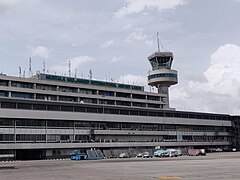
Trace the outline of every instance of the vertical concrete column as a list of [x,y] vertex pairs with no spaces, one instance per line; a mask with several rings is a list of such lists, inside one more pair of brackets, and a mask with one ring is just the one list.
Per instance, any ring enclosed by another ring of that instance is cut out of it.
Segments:
[[16,143],[16,120],[14,120],[14,143]]
[[46,134],[45,142],[47,143],[48,136],[47,138],[48,135],[47,132],[47,119],[45,122],[45,136]]
[[[59,95],[57,95],[57,101],[59,101]],[[57,86],[56,90],[59,91],[59,86]]]
[[[36,89],[36,83],[33,84],[33,89]],[[33,96],[35,96],[32,98],[36,99],[36,93],[35,92]]]
[[[114,97],[116,97],[117,96],[115,91],[114,93]],[[116,99],[114,102],[114,105],[116,105]]]
[[75,122],[73,122],[73,141],[75,141]]
[[166,86],[161,86],[163,87],[158,87],[158,93],[163,94],[165,94],[166,95],[164,108],[169,108],[169,89],[168,88],[170,87]]
[[[9,91],[8,97],[11,98],[11,91]],[[11,80],[9,80],[9,82],[8,86],[11,87]]]
[[[130,94],[130,98],[131,100],[133,96],[131,92]],[[132,99],[131,102],[129,103],[131,103],[130,105],[132,108],[133,104]]]
[[146,102],[145,107],[148,108],[148,95],[146,95],[145,98]]

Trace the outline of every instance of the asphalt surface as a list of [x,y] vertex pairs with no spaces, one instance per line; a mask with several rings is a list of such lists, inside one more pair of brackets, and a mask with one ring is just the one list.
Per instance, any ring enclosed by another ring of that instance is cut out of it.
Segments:
[[205,157],[187,157],[165,158],[155,158],[145,159],[141,158],[121,159],[88,160],[77,161],[65,160],[52,160],[30,161],[0,162],[0,180],[153,180],[164,179],[173,180],[177,179],[184,180],[240,180],[240,152],[233,152],[229,153],[215,153],[209,154]]

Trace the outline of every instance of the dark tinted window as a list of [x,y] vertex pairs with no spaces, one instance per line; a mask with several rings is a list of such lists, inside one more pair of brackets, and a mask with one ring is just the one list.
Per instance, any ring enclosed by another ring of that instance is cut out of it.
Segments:
[[32,109],[32,105],[30,104],[22,103],[18,103],[17,106],[18,109]]
[[2,102],[1,104],[1,108],[7,108],[16,109],[16,103],[6,102]]

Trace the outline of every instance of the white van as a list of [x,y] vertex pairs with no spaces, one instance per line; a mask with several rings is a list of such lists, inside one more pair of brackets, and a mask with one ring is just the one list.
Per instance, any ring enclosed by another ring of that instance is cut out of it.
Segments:
[[178,153],[176,149],[167,149],[167,150],[169,153],[169,157],[177,157],[178,155]]

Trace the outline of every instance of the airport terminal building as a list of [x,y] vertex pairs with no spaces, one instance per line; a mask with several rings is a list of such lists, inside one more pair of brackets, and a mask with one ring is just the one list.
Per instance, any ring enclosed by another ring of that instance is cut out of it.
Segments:
[[143,86],[124,84],[72,77],[62,76],[40,73],[30,78],[16,77],[9,76],[2,74],[0,76],[0,160],[4,158],[20,160],[25,159],[39,159],[65,157],[71,152],[75,150],[85,150],[94,148],[102,150],[135,148],[139,149],[153,148],[156,146],[166,147],[199,148],[221,148],[227,150],[234,148],[239,148],[239,117],[225,114],[201,113],[195,112],[177,111],[169,106],[169,101],[168,88],[178,82],[177,71],[171,69],[173,58],[172,52],[156,52],[147,58],[152,66],[152,70],[148,76],[148,84],[158,88],[158,93],[146,92]]

